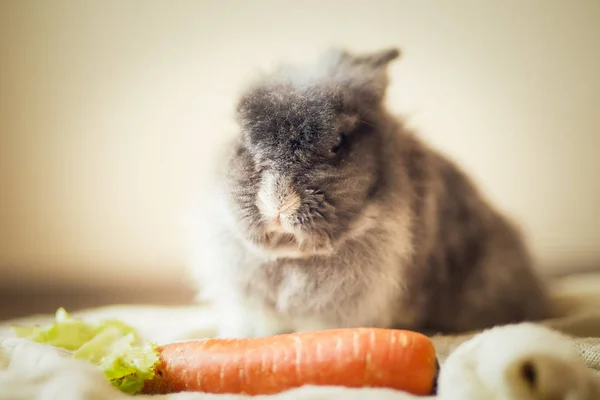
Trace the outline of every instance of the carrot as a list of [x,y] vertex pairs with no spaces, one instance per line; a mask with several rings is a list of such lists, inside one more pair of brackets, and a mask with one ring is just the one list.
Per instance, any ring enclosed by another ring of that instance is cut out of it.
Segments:
[[256,395],[263,394],[273,394],[304,385],[330,385],[350,387],[382,387],[405,391],[417,395],[428,395],[433,393],[439,367],[433,345],[428,337],[412,331],[369,328],[352,328],[288,334],[261,338],[239,339],[210,339],[169,344],[159,347],[160,361],[153,379],[146,382],[143,392],[147,394],[163,394],[186,391],[192,391],[219,394],[223,393]]

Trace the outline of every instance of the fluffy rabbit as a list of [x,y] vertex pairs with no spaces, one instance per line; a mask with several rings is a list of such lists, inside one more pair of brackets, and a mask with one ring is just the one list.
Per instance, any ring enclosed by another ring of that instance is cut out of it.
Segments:
[[220,337],[264,336],[286,332],[361,326],[392,327],[431,332],[453,332],[484,328],[506,323],[545,318],[551,314],[547,291],[532,269],[530,257],[518,229],[486,200],[462,170],[407,129],[383,104],[388,81],[387,65],[399,56],[398,49],[387,49],[367,54],[352,54],[343,50],[331,50],[313,66],[304,67],[285,66],[256,81],[242,95],[236,108],[240,131],[222,166],[221,186],[201,223],[207,228],[203,237],[197,236],[192,248],[196,253],[192,266],[203,296],[216,305]]

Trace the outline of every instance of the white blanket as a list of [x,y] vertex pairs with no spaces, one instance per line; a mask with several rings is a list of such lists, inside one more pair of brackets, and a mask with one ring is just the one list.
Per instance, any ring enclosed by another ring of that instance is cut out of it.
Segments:
[[[442,365],[436,399],[455,400],[492,399],[496,400],[529,399],[533,400],[552,399],[584,400],[600,399],[600,279],[598,275],[562,279],[555,288],[555,296],[561,305],[564,317],[538,324],[520,324],[496,328],[480,333],[433,338]],[[35,400],[39,399],[82,400],[127,399],[131,397],[117,391],[105,379],[102,372],[82,361],[73,360],[60,351],[51,347],[15,338],[10,328],[11,324],[43,324],[52,321],[53,315],[45,315],[4,322],[0,327],[0,400]],[[95,309],[73,314],[94,322],[109,318],[119,318],[137,327],[142,335],[160,344],[185,339],[214,336],[213,316],[209,307],[166,307],[120,306]],[[277,399],[288,400],[362,399],[403,400],[417,398],[405,393],[381,389],[349,389],[333,387],[311,387],[307,386],[274,396],[256,396],[257,400]],[[230,400],[247,399],[243,396],[215,395],[196,393],[181,393],[172,395],[152,396],[157,399],[184,400]]]

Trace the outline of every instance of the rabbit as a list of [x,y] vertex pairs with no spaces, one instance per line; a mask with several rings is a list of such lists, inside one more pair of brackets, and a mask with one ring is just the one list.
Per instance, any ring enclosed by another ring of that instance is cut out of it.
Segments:
[[385,95],[389,83],[388,64],[401,56],[398,47],[357,54],[339,47],[326,52],[311,65],[283,65],[251,82],[239,96],[235,113],[239,134],[226,146],[211,198],[200,224],[206,229],[192,241],[192,271],[200,297],[215,306],[218,337],[256,337],[295,332],[358,327],[392,328],[441,333],[472,331],[514,322],[539,320],[551,316],[552,308],[546,284],[536,272],[519,227],[488,201],[458,164],[422,140],[385,107]]

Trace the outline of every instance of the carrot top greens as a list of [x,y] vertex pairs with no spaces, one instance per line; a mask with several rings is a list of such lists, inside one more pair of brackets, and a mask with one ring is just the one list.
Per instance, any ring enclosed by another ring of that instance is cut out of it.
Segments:
[[159,359],[155,344],[141,338],[134,328],[118,320],[108,320],[93,324],[70,316],[64,309],[60,307],[55,314],[55,322],[44,326],[13,326],[17,336],[23,338],[70,351],[74,358],[85,360],[100,367],[106,376],[114,386],[126,393],[133,394],[140,392],[146,380],[153,378],[155,368]]

